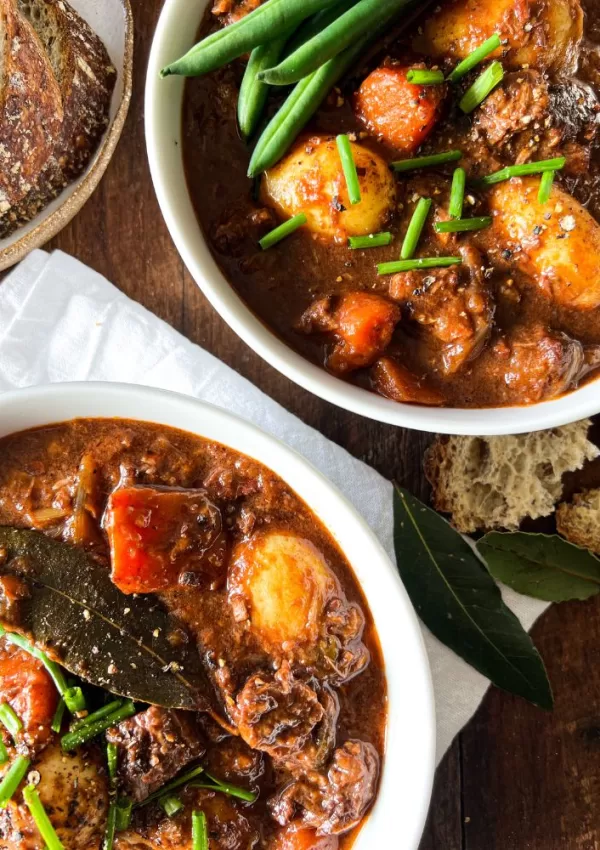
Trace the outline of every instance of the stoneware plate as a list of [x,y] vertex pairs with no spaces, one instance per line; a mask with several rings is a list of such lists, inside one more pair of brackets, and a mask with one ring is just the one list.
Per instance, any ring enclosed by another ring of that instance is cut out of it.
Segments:
[[389,702],[385,757],[379,795],[372,811],[353,846],[353,850],[381,850],[393,847],[399,850],[417,850],[429,803],[434,769],[435,741],[435,722],[433,696],[428,661],[418,621],[398,573],[366,522],[340,492],[299,454],[257,428],[222,409],[179,394],[133,385],[89,382],[57,384],[4,393],[0,397],[0,437],[22,430],[80,417],[99,418],[129,418],[172,426],[224,444],[265,464],[284,480],[310,507],[328,529],[346,555],[365,594],[379,635],[386,669]]
[[44,244],[59,232],[79,211],[97,186],[109,163],[122,131],[130,103],[132,88],[133,44],[133,20],[129,0],[69,0],[71,5],[101,38],[107,49],[118,76],[111,104],[109,125],[98,149],[84,174],[71,184],[33,219],[8,237],[0,240],[0,270],[6,269],[17,262],[33,249]]

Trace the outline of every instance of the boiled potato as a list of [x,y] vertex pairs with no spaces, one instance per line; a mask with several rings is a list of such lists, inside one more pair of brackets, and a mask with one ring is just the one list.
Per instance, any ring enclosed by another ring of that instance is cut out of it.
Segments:
[[247,609],[252,628],[267,644],[280,646],[286,642],[301,643],[313,643],[318,639],[327,600],[340,593],[338,582],[321,553],[311,542],[290,532],[256,533],[250,540],[239,545],[234,552],[228,587],[230,599],[241,597]]
[[366,235],[382,230],[393,210],[395,203],[395,181],[385,161],[365,147],[355,143],[351,145],[358,172],[362,200],[356,205],[350,205],[346,183],[335,138],[319,139],[312,138],[298,143],[285,158],[265,174],[262,187],[262,195],[265,203],[276,208],[285,219],[303,212],[307,215],[307,228],[327,239],[343,242],[350,236]]
[[539,177],[516,179],[499,184],[490,192],[489,201],[494,220],[490,235],[499,246],[510,249],[513,253],[515,262],[535,280],[541,291],[561,306],[585,310],[600,307],[600,224],[573,198],[555,185],[548,203],[541,205],[538,201]]
[[[532,0],[522,0],[516,3],[512,0],[453,0],[428,19],[421,34],[414,39],[414,49],[429,56],[462,60],[496,32],[507,42],[508,53],[503,62],[511,67],[526,65],[533,67],[564,70],[572,67],[575,60],[575,49],[583,34],[583,14],[579,0],[542,0],[541,4]],[[497,50],[497,57],[502,55],[505,48]]]

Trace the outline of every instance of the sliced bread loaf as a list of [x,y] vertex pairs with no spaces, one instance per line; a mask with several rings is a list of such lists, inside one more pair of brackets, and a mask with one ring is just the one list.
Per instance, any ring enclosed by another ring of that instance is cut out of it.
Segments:
[[558,532],[571,542],[600,554],[600,489],[591,489],[575,495],[571,503],[562,503],[558,506],[556,514],[557,528]]
[[565,472],[580,469],[586,461],[598,457],[600,450],[586,438],[591,421],[585,420],[560,428],[518,436],[488,437],[438,437],[425,456],[425,472],[433,488],[433,504],[438,511],[451,514],[452,525],[465,534],[482,529],[516,529],[526,517],[535,519],[551,514],[562,493],[562,477]]

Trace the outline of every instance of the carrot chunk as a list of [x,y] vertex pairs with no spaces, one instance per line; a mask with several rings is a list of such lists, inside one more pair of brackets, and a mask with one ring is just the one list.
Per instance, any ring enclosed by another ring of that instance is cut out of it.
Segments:
[[58,692],[50,676],[41,662],[32,656],[2,640],[0,644],[0,703],[8,703],[21,721],[23,728],[19,735],[28,747],[39,750],[46,744],[51,734],[51,726],[58,702]]

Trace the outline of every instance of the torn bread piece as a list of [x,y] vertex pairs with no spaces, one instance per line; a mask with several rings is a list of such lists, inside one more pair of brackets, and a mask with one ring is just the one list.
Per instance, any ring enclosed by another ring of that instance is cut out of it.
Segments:
[[565,472],[580,469],[586,462],[600,456],[600,450],[586,438],[591,420],[583,420],[567,426],[523,435],[494,437],[438,436],[425,457],[425,473],[433,488],[432,501],[437,511],[451,514],[451,522],[459,531],[466,533],[497,528],[515,530],[525,518],[537,519],[551,514],[563,491],[562,477]]
[[558,532],[570,542],[588,549],[596,553],[600,553],[600,489],[591,489],[575,495],[571,503],[562,503],[558,506],[556,514],[557,528]]

